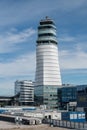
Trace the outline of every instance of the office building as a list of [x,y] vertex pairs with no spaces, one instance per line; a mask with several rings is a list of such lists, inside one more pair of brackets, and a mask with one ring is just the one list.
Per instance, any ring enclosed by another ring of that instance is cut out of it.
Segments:
[[18,79],[15,83],[15,95],[18,94],[19,94],[19,98],[18,101],[19,99],[19,104],[22,105],[31,105],[34,101],[34,86],[32,81],[25,80],[19,81]]
[[56,28],[55,24],[53,20],[47,17],[46,18],[40,21],[38,28],[38,35],[36,49],[36,68],[35,87],[35,96],[38,102],[38,103],[42,104],[46,104],[48,107],[52,108],[56,108],[57,106],[57,88],[62,85],[61,80],[60,69],[59,65],[58,54],[58,45],[56,33]]
[[77,88],[77,111],[81,111],[85,112],[86,116],[86,121],[87,119],[87,85],[78,85]]
[[77,101],[77,86],[76,86],[69,84],[63,84],[61,88],[58,88],[58,109],[63,110],[68,110],[66,109],[73,111],[76,109]]
[[78,85],[77,88],[77,109],[81,111],[86,111],[87,113],[87,85]]
[[87,85],[78,85],[77,88],[77,106],[80,107],[87,108]]

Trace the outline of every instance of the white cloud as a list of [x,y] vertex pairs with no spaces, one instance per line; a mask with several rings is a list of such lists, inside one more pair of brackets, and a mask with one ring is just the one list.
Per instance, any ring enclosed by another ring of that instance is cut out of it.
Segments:
[[[78,35],[74,37],[67,35],[64,36],[63,34],[59,39],[60,42],[59,43],[60,45],[62,41],[63,44],[61,48],[61,50],[59,50],[60,61],[60,65],[61,69],[87,69],[87,59],[86,61],[87,57],[87,39],[86,35],[82,34],[84,35]],[[67,44],[68,42],[68,46]]]
[[60,56],[60,65],[61,69],[87,69],[87,59],[86,61],[87,57],[87,52],[79,51],[77,50],[72,52],[68,50],[63,50],[59,52]]
[[0,96],[3,95],[7,96],[8,95],[9,96],[14,95],[14,84],[15,80],[11,80],[13,79],[9,80],[5,80],[1,82],[0,83]]
[[75,37],[67,36],[68,35],[64,36],[66,35],[63,36],[58,38],[59,41],[62,42],[71,42],[75,41]]
[[6,35],[6,41],[8,41],[10,43],[18,43],[26,41],[26,39],[33,35],[33,33],[34,35],[36,31],[34,29],[30,28],[26,29],[21,32],[14,31],[17,33],[13,33],[11,30],[11,32],[7,32]]
[[29,75],[30,76],[34,75],[35,71],[35,52],[31,52],[33,53],[26,54],[17,58],[18,59],[14,59],[13,61],[5,63],[0,63],[0,77],[2,78],[18,76],[24,76]]
[[23,30],[19,32],[18,33],[17,29],[13,28],[15,29],[11,29],[10,31],[2,33],[0,36],[0,53],[12,52],[13,51],[17,49],[18,48],[14,46],[16,46],[16,44],[24,42],[28,40],[29,42],[29,38],[33,36],[36,32],[34,29],[30,28]]
[[31,52],[33,53],[30,53],[20,56],[12,61],[5,63],[0,63],[0,95],[14,95],[14,82],[17,80],[33,80],[34,82],[35,74],[35,61],[36,63],[35,56],[35,52]]

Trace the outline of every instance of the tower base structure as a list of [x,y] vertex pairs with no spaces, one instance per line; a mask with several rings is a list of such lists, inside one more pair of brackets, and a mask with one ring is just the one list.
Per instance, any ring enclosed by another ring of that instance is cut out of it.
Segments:
[[34,88],[35,92],[35,99],[36,105],[46,105],[46,108],[49,109],[58,109],[58,88],[62,86],[35,86],[35,90]]

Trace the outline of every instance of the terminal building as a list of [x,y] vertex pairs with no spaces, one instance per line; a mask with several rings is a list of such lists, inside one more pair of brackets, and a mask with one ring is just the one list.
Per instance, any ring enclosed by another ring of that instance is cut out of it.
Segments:
[[24,80],[20,81],[18,79],[15,83],[15,95],[19,94],[19,98],[18,99],[19,105],[32,105],[34,101],[34,86],[32,81]]
[[63,84],[61,88],[58,88],[58,109],[63,110],[75,111],[77,104],[77,86],[69,84]]
[[56,108],[58,107],[57,102],[58,102],[57,97],[57,89],[62,85],[60,71],[58,56],[58,45],[56,33],[56,28],[55,24],[53,20],[47,17],[46,18],[40,21],[38,28],[38,35],[36,47],[36,69],[35,86],[35,98],[37,103],[39,104],[43,104],[47,105],[48,108]]
[[87,117],[87,85],[75,85],[67,84],[63,84],[61,88],[58,88],[58,108],[61,110],[68,110],[66,109],[70,110],[75,111],[73,110],[80,111],[86,112],[86,119]]
[[86,111],[87,113],[87,85],[78,85],[77,88],[77,109],[82,111]]

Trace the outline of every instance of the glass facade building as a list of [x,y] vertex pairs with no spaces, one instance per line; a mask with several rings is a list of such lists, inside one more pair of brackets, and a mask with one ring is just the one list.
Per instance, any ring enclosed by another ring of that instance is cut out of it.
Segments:
[[84,107],[85,108],[86,107],[87,109],[87,85],[81,85],[77,86],[77,107]]
[[68,85],[63,85],[61,89],[60,87],[58,90],[58,108],[64,110],[68,109],[67,108],[67,104],[68,106],[70,102],[76,102],[77,98],[77,87],[76,86]]
[[78,85],[77,88],[77,110],[80,111],[84,111],[86,115],[86,121],[87,119],[87,85]]
[[38,105],[45,104],[49,110],[51,108],[52,109],[57,109],[58,107],[58,98],[57,94],[58,86],[37,86],[39,87],[35,87],[35,92],[36,98],[35,99]]

